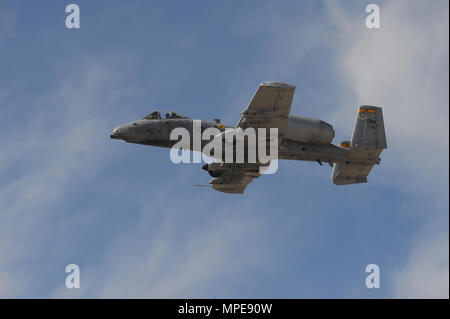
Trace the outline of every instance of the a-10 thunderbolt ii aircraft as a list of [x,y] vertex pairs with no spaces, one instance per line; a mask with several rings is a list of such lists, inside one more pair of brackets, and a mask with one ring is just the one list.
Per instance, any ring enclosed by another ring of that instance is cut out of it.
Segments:
[[[331,125],[321,120],[292,115],[289,115],[294,92],[295,86],[280,82],[265,82],[260,84],[253,98],[247,108],[243,111],[240,119],[235,127],[221,124],[219,120],[213,122],[201,121],[201,131],[214,126],[222,131],[232,128],[255,128],[278,129],[278,159],[317,161],[321,166],[324,162],[333,166],[331,178],[335,185],[343,185],[367,182],[367,178],[373,166],[380,163],[380,155],[383,149],[387,148],[382,111],[380,107],[362,105],[359,109],[351,140],[342,142],[337,146],[331,143],[336,133]],[[173,112],[164,113],[159,111],[155,111],[140,120],[118,126],[113,131],[111,138],[125,140],[126,142],[170,148],[178,141],[170,139],[170,133],[174,128],[183,127],[192,135],[193,127],[193,119]],[[215,190],[228,193],[242,193],[250,182],[261,175],[259,168],[262,163],[227,163],[220,160],[202,166],[213,178],[209,183]],[[202,150],[204,145],[210,141],[202,141]]]

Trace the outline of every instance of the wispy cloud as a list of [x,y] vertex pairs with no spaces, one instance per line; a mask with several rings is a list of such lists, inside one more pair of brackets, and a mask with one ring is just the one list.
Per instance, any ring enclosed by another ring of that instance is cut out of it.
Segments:
[[331,5],[329,9],[338,29],[343,30],[339,39],[341,43],[336,61],[339,77],[347,84],[348,94],[343,99],[345,107],[339,108],[334,117],[338,128],[351,127],[356,106],[366,104],[383,106],[389,148],[383,153],[382,170],[377,171],[382,177],[385,185],[395,185],[420,201],[430,203],[412,214],[411,218],[423,218],[425,225],[412,249],[410,258],[394,280],[396,284],[395,297],[448,297],[448,269],[449,265],[448,246],[448,228],[441,225],[448,225],[448,160],[449,148],[448,134],[449,98],[448,85],[449,27],[448,2],[392,1],[381,5],[381,29],[368,29],[364,28],[362,16],[352,14],[335,5]]
[[[73,259],[67,249],[78,251],[83,245],[84,229],[90,229],[108,218],[109,211],[95,209],[95,205],[79,208],[89,213],[74,212],[65,202],[74,202],[78,191],[86,184],[92,183],[107,162],[117,162],[121,157],[109,158],[116,143],[109,143],[108,133],[129,111],[121,106],[127,104],[123,97],[133,93],[123,77],[130,62],[118,60],[118,55],[112,54],[100,60],[87,59],[78,64],[77,71],[67,76],[63,69],[60,74],[65,80],[51,92],[33,97],[35,105],[24,117],[24,125],[20,127],[11,126],[8,134],[2,137],[3,152],[0,161],[2,184],[0,195],[0,297],[36,296],[37,283],[42,296],[57,297],[160,297],[211,296],[212,283],[231,273],[244,270],[262,261],[264,249],[256,239],[266,230],[263,222],[256,215],[243,213],[232,205],[217,208],[214,215],[209,213],[210,209],[200,209],[189,214],[183,209],[181,201],[172,202],[171,187],[173,181],[160,182],[151,195],[135,194],[127,191],[119,193],[135,201],[137,226],[122,230],[98,256],[88,256],[90,262],[82,266],[82,286],[80,290],[69,290],[64,287],[62,262],[71,263]],[[33,269],[48,260],[49,272],[57,262],[62,275],[53,277],[46,283]],[[199,198],[190,200],[190,205],[215,208],[214,201]],[[216,295],[226,295],[227,291],[217,290]],[[179,176],[178,182],[187,178]],[[10,101],[9,107],[17,107]],[[238,207],[245,212],[245,206]],[[47,286],[43,293],[42,285]]]
[[[255,267],[265,259],[264,250],[256,240],[261,232],[267,232],[267,225],[254,215],[238,213],[223,207],[208,216],[198,212],[186,213],[170,203],[166,205],[152,205],[140,211],[139,226],[130,233],[125,233],[112,242],[101,263],[92,268],[87,269],[83,281],[86,287],[80,291],[80,295],[107,298],[171,298],[232,297],[223,285],[216,285],[229,276]],[[60,297],[73,297],[76,292],[61,289],[53,296]],[[209,201],[201,201],[198,205],[210,205]]]
[[395,297],[400,298],[448,298],[449,290],[448,291],[449,275],[449,263],[448,256],[445,252],[449,250],[449,237],[442,231],[437,234],[433,234],[428,233],[420,238],[411,252],[411,255],[404,268],[398,271],[393,277],[395,284]]
[[[279,186],[237,197],[201,191],[178,190],[177,183],[190,187],[197,173],[193,167],[183,171],[169,163],[167,150],[154,151],[134,145],[105,142],[113,126],[137,117],[130,104],[137,92],[145,100],[162,99],[155,93],[162,88],[165,98],[183,85],[195,84],[187,90],[195,90],[204,79],[195,78],[187,68],[181,81],[168,68],[172,60],[177,60],[176,69],[187,63],[184,59],[196,46],[206,45],[196,33],[195,46],[180,42],[188,48],[181,59],[170,45],[171,58],[164,60],[166,51],[159,52],[157,65],[146,65],[144,81],[139,78],[140,55],[126,50],[99,55],[92,50],[80,57],[56,58],[52,76],[58,85],[21,97],[18,90],[7,85],[0,90],[0,102],[14,121],[4,121],[0,157],[0,297],[228,297],[245,296],[240,287],[247,271],[261,277],[261,269],[268,267],[273,276],[285,271],[287,265],[305,263],[303,253],[317,249],[316,241],[330,242],[330,238],[323,226],[335,227],[320,220],[326,216],[304,197],[299,210],[297,196],[260,199]],[[335,124],[338,134],[350,136],[358,104],[378,104],[384,107],[389,147],[372,183],[397,189],[405,202],[415,200],[428,210],[413,209],[410,218],[420,218],[426,225],[410,243],[410,257],[396,265],[398,271],[387,276],[396,286],[390,295],[397,297],[445,297],[445,287],[448,295],[448,164],[448,57],[448,9],[448,3],[440,2],[424,9],[425,2],[390,2],[381,7],[381,30],[366,30],[364,6],[354,9],[332,2],[317,6],[314,0],[305,5],[287,1],[290,11],[275,4],[251,6],[235,17],[233,35],[246,41],[256,41],[250,65],[236,63],[224,102],[229,110],[227,117],[236,119],[249,100],[257,82],[268,80],[294,81],[297,86],[297,100],[292,113],[321,117]],[[269,214],[267,206],[291,210],[293,215],[310,211],[315,237],[291,222],[286,212]],[[64,266],[73,262],[81,264],[81,290],[69,290],[64,287]],[[292,189],[308,198],[310,189],[281,180],[288,195]],[[183,38],[176,26],[162,37],[177,43]],[[288,244],[295,245],[302,262],[293,259],[292,252],[282,250]],[[277,253],[287,259],[275,269]],[[140,165],[152,175],[133,169],[132,165]],[[293,267],[285,277],[295,276],[300,270]],[[276,289],[264,292],[266,297],[280,294]],[[273,216],[283,221],[275,230]],[[151,52],[155,51],[156,41],[151,38]],[[270,183],[268,178],[251,184]],[[299,20],[298,12],[309,11]],[[153,162],[143,164],[151,155]],[[336,233],[342,237],[347,229]],[[327,86],[339,83],[333,90]],[[342,89],[338,97],[336,88]]]
[[[107,58],[102,61],[85,61],[79,64],[78,71],[73,73],[71,77],[60,74],[64,79],[63,84],[54,90],[38,96],[31,97],[29,102],[34,106],[26,110],[19,126],[2,123],[7,132],[1,136],[2,152],[0,159],[0,173],[2,184],[0,190],[0,265],[1,273],[0,296],[13,296],[24,292],[30,283],[29,278],[32,265],[43,253],[42,249],[64,244],[55,242],[55,232],[62,217],[75,220],[78,216],[71,216],[60,211],[76,189],[96,174],[105,158],[106,146],[104,142],[111,127],[112,115],[107,112],[108,107],[117,106],[127,87],[117,87],[119,74],[117,68],[113,68]],[[18,108],[11,96],[7,102],[8,108]],[[20,275],[20,269],[29,267],[25,274]]]
[[[254,71],[268,79],[289,79],[305,69],[305,63],[314,63],[313,54],[329,56],[329,78],[339,82],[338,88],[341,92],[333,100],[327,94],[329,88],[319,84],[299,83],[292,112],[307,113],[313,111],[315,116],[327,119],[335,126],[339,138],[346,139],[350,138],[356,115],[357,106],[366,104],[383,106],[389,148],[382,154],[382,169],[375,169],[379,181],[372,178],[371,183],[378,183],[390,187],[394,186],[406,195],[421,203],[420,207],[408,213],[411,220],[422,219],[425,225],[412,244],[410,259],[397,267],[409,274],[422,273],[422,279],[411,278],[407,281],[404,274],[401,281],[394,277],[396,289],[392,296],[413,296],[400,294],[406,291],[401,285],[408,286],[408,282],[426,282],[427,274],[432,278],[442,277],[441,281],[431,280],[432,286],[416,286],[414,296],[429,296],[434,287],[435,296],[448,297],[448,251],[442,243],[448,236],[448,228],[437,225],[448,225],[448,163],[449,159],[448,122],[449,110],[448,75],[449,19],[447,1],[437,1],[431,4],[421,1],[396,1],[384,2],[381,6],[381,29],[367,29],[365,25],[365,3],[358,2],[350,3],[327,1],[322,11],[312,19],[299,19],[297,13],[299,8],[291,3],[286,4],[293,7],[292,15],[271,4],[262,5],[254,14],[255,18],[241,23],[237,32],[243,37],[262,35],[266,38],[264,52],[260,58],[265,60],[266,69]],[[417,257],[421,252],[428,255],[431,260],[421,263]],[[310,3],[300,9],[311,11],[318,10],[314,4]],[[317,105],[302,105],[302,100],[307,98]],[[311,73],[311,80],[321,79],[320,73]],[[435,274],[432,268],[437,264],[439,268]],[[316,69],[323,73],[323,68],[317,64]]]

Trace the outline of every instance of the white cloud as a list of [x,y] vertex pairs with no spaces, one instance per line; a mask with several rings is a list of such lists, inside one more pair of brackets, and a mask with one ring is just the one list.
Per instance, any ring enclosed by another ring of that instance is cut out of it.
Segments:
[[[111,128],[111,117],[106,111],[109,106],[117,105],[125,91],[118,86],[118,71],[113,69],[107,57],[101,62],[84,61],[78,65],[79,69],[68,78],[66,75],[64,84],[45,96],[31,96],[27,102],[33,106],[24,112],[19,125],[4,124],[5,134],[1,136],[2,152],[0,158],[0,171],[2,182],[0,189],[0,296],[7,297],[24,294],[31,283],[29,277],[33,267],[32,262],[42,254],[43,244],[48,241],[47,230],[55,225],[52,221],[58,217],[61,203],[70,199],[72,190],[81,183],[85,182],[95,175],[107,153],[104,141]],[[20,107],[11,96],[5,98],[5,104],[12,108]],[[20,271],[29,266],[27,273]],[[75,220],[76,216],[67,218]]]
[[[166,208],[164,221],[160,230],[153,234],[150,241],[144,230],[130,241],[125,240],[120,243],[123,248],[133,246],[140,240],[148,241],[152,244],[144,252],[144,256],[135,256],[123,262],[117,263],[117,255],[109,256],[108,263],[115,272],[101,292],[100,297],[113,297],[122,296],[143,298],[147,297],[154,298],[212,297],[211,293],[221,296],[227,293],[213,284],[227,274],[243,271],[262,262],[264,249],[257,244],[251,242],[252,237],[257,233],[261,232],[262,221],[258,221],[257,217],[241,213],[233,213],[222,208],[207,218],[198,226],[186,224],[186,217],[181,217],[179,212],[170,212],[170,208]],[[150,215],[144,216],[152,211],[148,209],[141,220],[145,224]],[[125,265],[130,265],[127,270],[123,271]],[[208,204],[204,201],[200,205]]]
[[[358,104],[378,104],[384,106],[389,148],[383,155],[382,169],[377,170],[377,176],[383,176],[386,184],[393,184],[418,197],[430,196],[429,202],[439,201],[438,208],[429,217],[445,224],[448,204],[448,8],[441,10],[437,5],[424,14],[421,2],[396,2],[381,7],[381,30],[368,30],[364,26],[364,6],[359,14],[353,15],[331,2],[326,2],[332,23],[322,26],[312,21],[297,21],[295,12],[289,17],[280,17],[269,7],[250,29],[265,28],[273,63],[262,74],[269,76],[285,74],[289,78],[305,60],[310,48],[336,50],[337,77],[349,86],[335,115],[337,130],[351,132]],[[78,73],[67,72],[66,82],[54,95],[37,98],[37,109],[26,115],[22,126],[1,137],[0,173],[5,181],[0,190],[0,297],[23,296],[29,287],[27,272],[18,270],[17,265],[24,265],[40,253],[51,219],[57,215],[57,203],[70,199],[70,190],[95,174],[108,152],[103,142],[110,130],[111,115],[108,109],[125,113],[118,102],[131,88],[122,86],[121,70],[116,69],[116,62],[106,60],[82,64]],[[189,224],[191,215],[180,216],[169,202],[168,206],[148,207],[141,211],[140,225],[108,245],[108,254],[99,256],[101,263],[82,268],[82,287],[79,291],[55,290],[51,296],[58,297],[92,296],[99,297],[210,297],[212,286],[224,274],[245,270],[268,258],[260,254],[267,247],[254,241],[267,225],[256,215],[239,213],[247,208],[240,206],[239,212],[234,211],[235,206],[223,207],[212,215],[195,215],[195,220],[203,222],[202,227]],[[446,286],[448,295],[448,230],[431,224],[423,230],[411,251],[411,256],[394,276],[396,297],[445,297]],[[166,198],[168,182],[153,197]],[[198,197],[196,206],[215,205]],[[5,87],[0,93],[4,100],[11,98]],[[249,211],[258,212],[248,195]],[[276,60],[279,49],[288,54]],[[62,106],[59,108],[48,108],[38,109],[46,105]],[[68,222],[79,222],[74,215]]]
[[[402,160],[395,161],[398,165],[390,168],[402,171],[412,179],[424,178],[420,172],[432,173],[433,178],[442,175],[443,171],[448,175],[448,164],[436,170],[436,165],[448,163],[448,44],[448,10],[442,10],[442,6],[432,6],[426,10],[428,3],[417,1],[406,2],[400,1],[392,1],[381,7],[382,24],[380,29],[366,29],[360,16],[354,17],[337,8],[331,10],[338,28],[346,31],[341,34],[342,45],[338,52],[337,67],[350,92],[345,99],[346,105],[341,107],[336,113],[336,124],[341,127],[352,127],[355,116],[354,110],[358,105],[367,104],[379,105],[383,107],[388,141],[388,154],[392,152]],[[426,152],[432,152],[439,155],[431,157]],[[349,103],[355,106],[349,109]],[[410,174],[413,169],[416,174]]]
[[[78,291],[70,291],[64,288],[55,291],[53,297],[62,298],[70,298],[78,296],[91,296],[103,298],[199,298],[232,296],[224,285],[218,284],[224,277],[260,266],[268,255],[267,246],[260,241],[261,234],[268,232],[268,225],[250,210],[242,206],[237,211],[233,206],[216,208],[212,211],[207,210],[189,211],[176,209],[180,206],[167,200],[150,204],[139,213],[138,226],[116,238],[110,243],[108,251],[101,258],[101,262],[83,270],[82,288]],[[167,198],[171,185],[161,185],[158,191],[152,193],[152,198]],[[190,199],[189,205],[193,207],[215,206],[205,198]]]
[[[245,20],[237,31],[244,37],[265,34],[266,42],[262,65],[266,67],[263,71],[255,70],[256,74],[263,75],[268,79],[291,78],[306,63],[314,62],[310,55],[319,50],[332,53],[330,75],[336,78],[345,89],[334,102],[335,110],[327,119],[334,125],[339,138],[350,139],[356,115],[357,106],[366,104],[383,106],[388,145],[388,149],[383,152],[381,165],[375,169],[369,178],[371,183],[377,183],[387,187],[396,187],[423,206],[407,214],[412,219],[425,220],[425,225],[412,245],[410,258],[402,265],[398,265],[397,279],[392,279],[396,286],[394,296],[448,296],[448,248],[444,244],[448,236],[448,220],[449,104],[449,32],[448,1],[387,1],[380,5],[381,29],[367,29],[365,25],[365,3],[333,2],[329,1],[324,4],[326,12],[318,20],[298,19],[299,7],[293,6],[292,14],[280,13],[280,8],[271,4],[263,5],[253,14],[254,19]],[[407,290],[410,282],[426,282],[429,276],[429,285],[416,285],[414,291],[407,295],[401,293]],[[320,98],[320,89],[328,90],[324,87],[311,93],[319,105],[334,104]],[[429,256],[428,261],[420,262],[420,253]],[[423,277],[421,281],[414,280],[415,273],[420,273]],[[320,117],[325,110],[316,109],[314,115]],[[311,10],[309,4],[301,5],[301,10]],[[302,112],[308,112],[308,105],[301,105]],[[297,101],[302,101],[306,96],[301,96]]]
[[408,261],[403,271],[399,271],[393,278],[395,282],[395,298],[449,298],[449,261],[448,254],[444,253],[449,250],[449,237],[442,233],[436,236],[431,236],[431,242],[429,236],[420,239],[414,248]]
[[395,297],[448,297],[448,258],[448,228],[439,225],[448,225],[448,154],[449,80],[448,65],[449,29],[448,2],[400,1],[390,1],[381,6],[381,29],[368,29],[364,28],[364,15],[353,15],[338,6],[330,4],[329,11],[341,33],[339,38],[340,44],[336,62],[340,77],[347,86],[349,91],[335,115],[335,122],[339,130],[353,126],[355,108],[359,105],[368,104],[383,106],[389,148],[382,154],[382,169],[375,171],[384,185],[394,185],[418,199],[437,207],[414,213],[427,221],[412,249],[411,256],[395,279]]
[[[264,247],[252,240],[264,225],[256,216],[243,213],[232,207],[214,208],[215,214],[209,214],[209,209],[202,209],[190,214],[182,213],[170,201],[158,200],[148,207],[149,199],[141,194],[135,195],[139,205],[146,203],[146,208],[135,213],[141,216],[137,227],[125,230],[94,258],[98,261],[85,267],[81,265],[81,289],[68,290],[63,285],[64,268],[53,278],[36,278],[36,273],[45,270],[40,265],[42,256],[71,255],[66,249],[77,249],[80,236],[75,230],[100,215],[106,217],[109,212],[99,212],[91,208],[92,216],[71,215],[60,211],[66,201],[73,201],[72,192],[94,179],[111,153],[108,135],[115,124],[113,118],[133,118],[122,108],[123,98],[132,93],[121,76],[128,71],[117,68],[117,56],[113,54],[100,60],[90,59],[79,63],[75,72],[65,72],[63,84],[45,95],[33,97],[33,104],[23,116],[23,124],[19,127],[12,125],[1,138],[2,152],[0,159],[0,172],[2,180],[0,191],[0,297],[36,296],[29,289],[38,289],[42,297],[159,297],[210,296],[211,283],[227,274],[250,267],[259,261]],[[172,180],[158,183],[158,190],[151,193],[152,198],[170,198]],[[214,203],[199,197],[191,202],[192,207],[214,207]],[[59,238],[51,229],[57,228],[66,232],[64,242],[55,242]],[[46,291],[43,286],[53,289],[52,284],[61,276],[61,285],[53,291]],[[6,95],[9,107],[17,107],[10,95]],[[64,226],[59,223],[64,215]],[[216,292],[225,295],[226,290]],[[126,62],[123,68],[131,67]],[[197,219],[198,225],[191,223]]]

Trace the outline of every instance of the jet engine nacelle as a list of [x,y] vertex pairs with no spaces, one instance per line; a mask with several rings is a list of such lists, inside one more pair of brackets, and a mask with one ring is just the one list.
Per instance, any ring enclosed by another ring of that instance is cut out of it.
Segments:
[[287,126],[285,136],[285,138],[299,142],[305,143],[326,144],[331,142],[335,136],[335,131],[331,125],[321,120],[310,118],[292,115],[290,115],[287,122]]
[[221,163],[213,162],[214,163],[205,164],[202,168],[202,169],[207,171],[210,175],[212,177],[218,177],[223,174],[225,170],[221,167]]
[[[212,162],[213,163],[206,164],[202,166],[202,169],[206,171],[213,177],[218,177],[225,173],[227,170],[231,169],[235,169],[241,165],[246,168],[245,169],[247,173],[259,174],[260,170],[260,164],[252,163],[244,163],[238,164],[234,163]],[[253,178],[260,176],[258,175]]]

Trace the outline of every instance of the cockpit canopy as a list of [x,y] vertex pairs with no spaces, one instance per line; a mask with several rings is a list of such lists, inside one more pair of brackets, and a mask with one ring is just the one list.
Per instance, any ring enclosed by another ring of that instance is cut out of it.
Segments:
[[159,110],[160,111],[155,111],[148,115],[142,118],[143,119],[164,119],[162,118],[169,119],[174,119],[185,118],[189,118],[189,117],[182,115],[178,113],[169,111],[165,111]]

